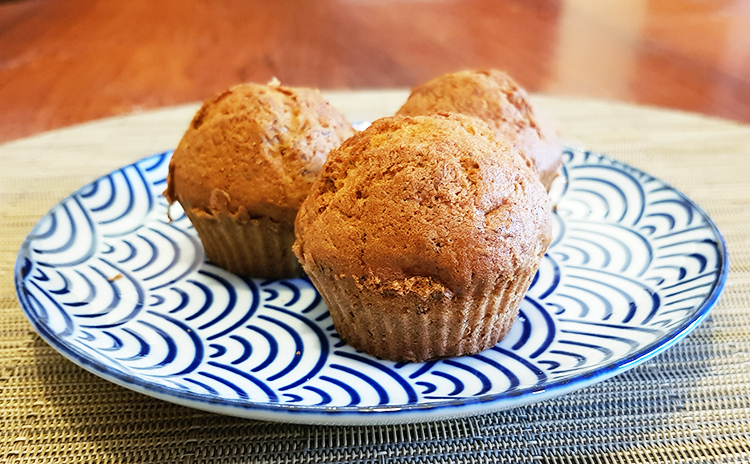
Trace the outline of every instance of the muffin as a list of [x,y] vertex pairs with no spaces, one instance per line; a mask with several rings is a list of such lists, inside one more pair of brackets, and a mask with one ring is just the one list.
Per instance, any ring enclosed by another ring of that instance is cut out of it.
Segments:
[[234,273],[253,277],[284,278],[302,275],[302,270],[291,250],[294,239],[294,221],[297,211],[308,193],[312,182],[330,151],[355,132],[344,116],[327,103],[320,93],[314,89],[285,87],[275,82],[268,85],[242,84],[231,88],[203,104],[195,116],[174,153],[170,163],[165,195],[169,203],[179,202],[198,233],[210,261]]
[[332,151],[297,216],[294,252],[329,308],[336,331],[349,345],[379,357],[397,361],[419,361],[477,353],[494,345],[505,336],[518,313],[518,308],[551,239],[551,218],[549,198],[530,161],[478,119],[457,114],[438,114],[429,116],[397,117],[382,118]]
[[437,112],[454,112],[477,117],[484,120],[499,136],[509,138],[518,149],[534,160],[541,180],[548,191],[562,163],[562,148],[559,138],[554,130],[542,121],[532,106],[527,94],[508,74],[495,70],[484,70],[480,71],[462,71],[437,77],[413,89],[407,101],[396,114],[409,116],[430,114]]

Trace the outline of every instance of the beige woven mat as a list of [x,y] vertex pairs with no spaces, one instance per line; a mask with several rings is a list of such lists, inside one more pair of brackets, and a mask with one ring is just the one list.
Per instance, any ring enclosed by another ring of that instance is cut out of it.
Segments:
[[[176,145],[196,106],[173,108],[105,120],[0,145],[0,462],[191,462],[212,463],[247,462],[345,462],[368,463],[405,462],[566,462],[570,463],[673,462],[750,462],[750,181],[750,127],[696,115],[611,103],[539,96],[536,101],[555,119],[567,143],[602,152],[653,174],[686,193],[707,211],[723,232],[729,248],[731,271],[723,297],[706,321],[686,339],[642,366],[594,386],[548,401],[508,411],[452,421],[412,425],[356,427],[308,426],[256,422],[193,410],[137,394],[96,377],[63,358],[36,335],[22,313],[14,292],[13,264],[24,237],[47,210],[82,185],[118,167]],[[392,113],[406,97],[404,91],[385,92],[331,92],[327,96],[354,120],[365,120]]]

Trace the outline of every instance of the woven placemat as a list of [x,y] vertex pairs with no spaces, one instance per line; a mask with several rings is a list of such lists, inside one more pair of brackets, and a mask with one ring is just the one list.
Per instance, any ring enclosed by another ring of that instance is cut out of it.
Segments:
[[[310,462],[391,463],[407,462],[726,463],[750,461],[750,181],[750,127],[697,115],[607,102],[537,96],[538,105],[554,118],[567,144],[602,152],[659,177],[685,193],[709,213],[724,234],[729,250],[731,270],[723,296],[707,320],[684,340],[643,365],[599,384],[550,400],[502,412],[449,421],[393,426],[306,426],[252,421],[194,410],[140,395],[94,376],[63,358],[37,335],[23,315],[15,295],[12,267],[23,239],[44,213],[79,187],[116,168],[175,146],[197,106],[189,105],[104,120],[0,145],[0,461],[11,463],[42,462],[157,462],[161,463]],[[366,120],[393,113],[407,95],[402,91],[330,92],[326,95],[353,120]]]

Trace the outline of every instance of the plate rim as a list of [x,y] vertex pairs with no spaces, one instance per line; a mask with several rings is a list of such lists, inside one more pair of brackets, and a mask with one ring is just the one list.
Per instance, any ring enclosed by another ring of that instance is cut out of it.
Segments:
[[494,393],[440,401],[368,406],[321,406],[266,402],[207,396],[170,388],[132,376],[90,358],[84,352],[65,342],[53,334],[31,314],[32,309],[23,296],[23,270],[34,228],[62,204],[105,176],[157,157],[169,156],[173,150],[152,154],[115,169],[82,186],[58,202],[39,218],[27,235],[19,248],[14,266],[14,281],[17,299],[25,316],[40,337],[68,360],[103,379],[142,394],[180,405],[216,413],[252,419],[304,424],[345,425],[368,425],[421,422],[464,417],[518,407],[551,398],[593,385],[629,370],[664,352],[687,336],[706,318],[715,306],[725,287],[729,272],[729,258],[726,242],[715,222],[696,202],[667,182],[636,167],[601,153],[565,145],[562,152],[579,152],[608,162],[623,170],[653,178],[684,200],[700,214],[714,235],[718,259],[717,274],[710,291],[690,316],[668,333],[627,356],[618,358],[592,371],[548,383],[507,392]]

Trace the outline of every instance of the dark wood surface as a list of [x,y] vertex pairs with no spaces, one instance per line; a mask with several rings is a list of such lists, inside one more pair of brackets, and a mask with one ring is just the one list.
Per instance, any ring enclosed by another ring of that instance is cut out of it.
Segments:
[[275,76],[286,84],[332,89],[347,89],[411,87],[439,74],[466,68],[493,67],[507,71],[531,92],[610,99],[681,109],[750,122],[750,2],[725,0],[699,1],[673,0],[415,0],[192,1],[180,0],[21,0],[0,2],[0,142],[97,118],[204,99],[233,84],[246,81],[264,82]]

